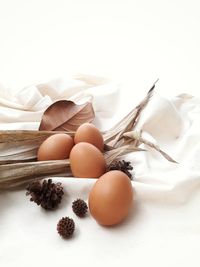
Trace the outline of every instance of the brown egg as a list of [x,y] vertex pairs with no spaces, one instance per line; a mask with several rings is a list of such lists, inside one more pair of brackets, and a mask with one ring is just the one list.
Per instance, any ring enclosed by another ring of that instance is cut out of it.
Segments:
[[74,139],[75,144],[82,142],[86,142],[92,144],[97,147],[100,151],[103,151],[104,149],[104,141],[101,133],[100,132],[93,124],[89,123],[83,123],[77,130]]
[[104,172],[105,174],[106,167],[106,163],[103,154],[96,147],[91,144],[85,142],[81,142],[81,143],[76,144],[71,151],[70,156],[70,164],[72,172],[75,177],[86,178],[96,178],[100,177]]
[[133,191],[131,182],[128,176],[124,173],[120,171],[109,171],[99,178],[91,190],[89,196],[89,209],[91,214],[98,223],[105,226],[114,225],[120,223],[128,214],[132,204],[133,198]]
[[39,161],[54,160],[58,160],[65,159],[69,158],[69,155],[73,146],[74,146],[74,142],[72,137],[66,134],[54,134],[46,139],[40,146],[38,150],[37,157]]

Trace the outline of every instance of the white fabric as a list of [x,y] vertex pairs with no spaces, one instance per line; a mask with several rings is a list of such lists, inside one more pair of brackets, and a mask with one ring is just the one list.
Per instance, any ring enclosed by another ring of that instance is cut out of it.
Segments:
[[[83,219],[76,218],[71,209],[71,202],[78,197],[87,200],[90,189],[95,182],[95,179],[54,178],[64,183],[66,194],[59,209],[53,212],[47,212],[39,208],[28,200],[23,189],[10,192],[1,192],[0,197],[0,266],[4,267],[17,266],[83,266],[188,266],[199,266],[200,204],[200,100],[189,95],[181,95],[167,100],[156,92],[143,114],[137,127],[144,131],[144,137],[160,145],[162,149],[180,163],[178,164],[168,162],[158,153],[146,147],[149,152],[138,152],[130,154],[126,157],[133,163],[135,177],[133,183],[135,195],[135,202],[129,217],[121,224],[115,227],[102,227],[95,222],[90,215]],[[0,95],[0,129],[37,129],[42,113],[47,106],[56,100],[70,98],[78,100],[81,93],[92,97],[97,118],[95,122],[99,127],[107,129],[119,118],[125,103],[121,103],[118,94],[118,85],[106,79],[87,76],[80,76],[69,79],[60,79],[50,82],[45,85],[27,87],[15,94],[10,90],[1,88]],[[76,225],[76,231],[74,237],[69,240],[62,240],[56,232],[57,221],[64,216],[68,216],[74,218]],[[118,105],[122,108],[117,111]]]

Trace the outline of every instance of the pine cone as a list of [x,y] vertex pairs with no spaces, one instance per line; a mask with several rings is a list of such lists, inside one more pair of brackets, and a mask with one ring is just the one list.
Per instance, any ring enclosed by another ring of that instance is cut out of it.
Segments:
[[30,184],[27,188],[27,192],[26,195],[30,195],[31,196],[30,201],[32,201],[36,203],[37,205],[41,205],[44,209],[51,210],[57,207],[58,204],[60,204],[62,197],[64,193],[63,190],[63,186],[62,188],[61,183],[53,183],[51,178],[47,180],[44,180],[42,184],[40,181],[35,181]]
[[74,219],[72,219],[68,217],[62,217],[62,219],[60,219],[57,225],[57,230],[61,237],[62,236],[63,238],[67,238],[71,237],[75,229],[75,224],[73,220]]
[[80,217],[82,217],[87,213],[88,207],[85,201],[81,199],[76,199],[78,200],[73,201],[72,205],[72,209],[75,214]]
[[133,180],[132,174],[128,171],[131,170],[133,170],[133,166],[132,168],[131,163],[124,160],[120,161],[115,161],[109,165],[111,166],[108,167],[108,171],[115,170],[119,170],[125,173],[130,179],[131,180]]

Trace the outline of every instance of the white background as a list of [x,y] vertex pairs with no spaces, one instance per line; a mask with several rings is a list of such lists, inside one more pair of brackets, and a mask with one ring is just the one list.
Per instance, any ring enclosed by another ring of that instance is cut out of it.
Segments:
[[200,35],[199,31],[200,25],[200,5],[198,0],[169,0],[165,1],[155,0],[142,0],[138,1],[132,0],[72,0],[36,0],[32,1],[22,0],[0,0],[0,81],[6,86],[14,88],[20,88],[27,85],[74,73],[82,73],[99,75],[113,78],[123,82],[127,82],[127,87],[134,97],[135,91],[145,92],[157,78],[160,78],[159,87],[159,92],[168,95],[186,92],[198,95],[200,84],[199,74],[200,62]]

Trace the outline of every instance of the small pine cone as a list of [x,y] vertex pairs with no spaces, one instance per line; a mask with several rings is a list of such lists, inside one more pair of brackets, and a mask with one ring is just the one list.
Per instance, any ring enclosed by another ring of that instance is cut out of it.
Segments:
[[108,171],[115,170],[119,170],[125,173],[130,179],[131,180],[133,180],[133,177],[130,171],[134,169],[133,168],[131,164],[131,162],[128,162],[124,160],[120,161],[115,161],[111,163],[107,170]]
[[87,213],[88,209],[88,207],[85,201],[81,199],[76,199],[78,200],[73,201],[72,205],[72,209],[75,214],[80,217],[82,217]]
[[47,180],[44,180],[42,184],[40,181],[35,181],[28,186],[26,195],[30,195],[31,196],[30,201],[32,201],[36,203],[37,205],[41,205],[44,209],[51,210],[57,207],[57,205],[61,202],[63,194],[64,194],[63,189],[63,188],[61,185],[61,183],[53,183],[51,178]]
[[60,236],[62,236],[64,238],[68,238],[72,236],[75,229],[75,224],[73,220],[74,219],[72,219],[68,217],[62,217],[62,219],[60,219],[57,225],[57,230]]

